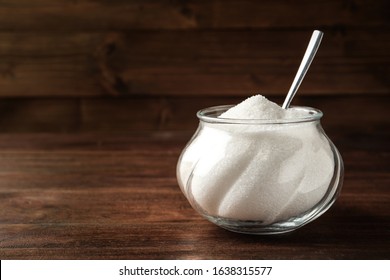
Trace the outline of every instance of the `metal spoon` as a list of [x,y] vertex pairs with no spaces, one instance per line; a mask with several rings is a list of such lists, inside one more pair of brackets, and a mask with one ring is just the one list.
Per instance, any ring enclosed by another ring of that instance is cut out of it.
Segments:
[[313,33],[305,53],[296,75],[291,86],[284,102],[282,106],[283,109],[287,109],[289,106],[299,87],[318,49],[321,42],[323,36],[323,32],[316,30]]

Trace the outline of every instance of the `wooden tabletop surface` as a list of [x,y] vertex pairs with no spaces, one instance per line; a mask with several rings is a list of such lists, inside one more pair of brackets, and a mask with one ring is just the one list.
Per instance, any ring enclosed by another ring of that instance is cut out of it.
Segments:
[[196,127],[196,120],[191,111],[181,113],[191,119],[186,129],[131,130],[126,132],[82,131],[71,133],[8,132],[0,134],[0,259],[386,259],[390,258],[390,154],[389,97],[377,98],[316,99],[308,105],[322,109],[325,114],[323,121],[324,129],[340,150],[345,164],[345,175],[344,184],[340,197],[332,208],[317,220],[292,233],[279,236],[255,236],[233,233],[220,228],[203,219],[190,206],[177,185],[175,174],[176,164],[180,153]]

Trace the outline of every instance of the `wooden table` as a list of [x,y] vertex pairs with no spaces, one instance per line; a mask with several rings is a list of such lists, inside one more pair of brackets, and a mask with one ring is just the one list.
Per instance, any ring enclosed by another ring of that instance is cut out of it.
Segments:
[[345,179],[341,195],[335,205],[319,219],[290,234],[279,236],[255,236],[236,234],[219,228],[200,217],[190,206],[180,191],[175,178],[175,169],[178,156],[197,124],[192,111],[180,113],[189,119],[187,129],[133,130],[124,132],[82,131],[71,133],[0,133],[0,259],[388,259],[390,255],[390,208],[389,204],[390,164],[389,96],[380,98],[368,97],[313,98],[304,100],[308,105],[322,109],[325,113],[323,126],[342,154],[345,165]]

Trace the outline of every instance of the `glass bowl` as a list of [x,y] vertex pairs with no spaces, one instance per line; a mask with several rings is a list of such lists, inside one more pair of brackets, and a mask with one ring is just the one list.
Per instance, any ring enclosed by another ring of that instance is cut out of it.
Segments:
[[321,127],[320,120],[323,115],[321,111],[308,107],[292,107],[292,110],[301,110],[304,116],[299,118],[278,120],[265,120],[227,119],[218,117],[233,105],[224,105],[203,109],[198,112],[199,126],[192,138],[181,153],[177,166],[177,180],[182,191],[193,208],[214,224],[231,231],[250,234],[279,234],[292,231],[314,220],[327,211],[336,200],[342,186],[343,176],[343,161],[338,151]]

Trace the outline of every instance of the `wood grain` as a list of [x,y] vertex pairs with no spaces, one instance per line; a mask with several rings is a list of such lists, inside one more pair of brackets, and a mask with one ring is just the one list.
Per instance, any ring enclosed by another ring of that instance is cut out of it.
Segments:
[[389,7],[388,1],[375,1],[363,0],[345,1],[331,0],[314,2],[309,0],[287,1],[276,1],[268,0],[259,2],[255,0],[246,0],[242,1],[232,0],[195,1],[143,0],[122,1],[94,0],[69,1],[65,0],[49,0],[25,1],[3,1],[0,6],[0,30],[13,30],[22,31],[39,30],[74,31],[83,30],[136,29],[140,30],[163,29],[172,29],[249,28],[297,28],[319,26],[325,26],[382,27],[385,21],[388,25]]
[[[195,130],[198,124],[196,116],[197,111],[207,107],[225,104],[237,104],[247,97],[236,96],[198,97],[139,97],[133,98],[64,98],[60,99],[52,98],[9,98],[0,100],[0,132],[5,133],[91,133],[99,132],[110,133],[119,133],[137,131],[170,131]],[[362,143],[366,140],[356,137],[363,126],[366,132],[380,133],[388,129],[389,121],[388,112],[389,96],[375,95],[358,96],[352,97],[347,95],[341,96],[303,96],[299,94],[294,98],[293,105],[310,106],[323,110],[324,116],[321,122],[327,131],[336,132],[347,128],[353,141]],[[272,96],[268,98],[274,102],[282,104],[284,97],[279,96]],[[365,116],[357,122],[355,117],[360,115]],[[378,98],[382,102],[377,102]]]
[[[389,206],[390,164],[389,66],[390,62],[390,2],[362,0],[293,1],[217,0],[186,1],[58,0],[19,1],[0,2],[0,259],[390,259],[390,210]],[[293,104],[320,108],[324,113],[322,125],[343,156],[345,167],[344,186],[337,203],[319,219],[291,234],[275,237],[246,236],[225,231],[202,219],[191,207],[179,189],[175,178],[177,158],[198,125],[195,115],[199,109],[219,104],[234,104],[255,93],[260,93],[281,104],[292,81],[313,29],[320,29],[326,33],[323,42]]]
[[143,96],[246,96],[250,93],[261,92],[267,95],[284,95],[291,83],[313,28],[325,31],[323,44],[300,90],[303,95],[337,95],[342,94],[359,95],[369,93],[389,95],[390,5],[388,1],[351,0],[345,1],[331,0],[316,2],[307,0],[291,1],[220,0],[206,1],[134,0],[130,1],[84,0],[76,1],[56,0],[22,1],[1,1],[0,6],[0,97],[56,97]]
[[[312,100],[320,105],[323,110],[334,110],[323,119],[325,129],[342,154],[345,165],[345,181],[340,197],[331,210],[312,223],[288,235],[264,237],[235,234],[219,228],[201,218],[190,206],[180,191],[175,178],[175,166],[181,150],[193,132],[192,125],[176,130],[161,129],[125,130],[120,133],[87,132],[79,133],[20,133],[0,134],[0,259],[388,259],[390,255],[390,229],[389,186],[390,182],[389,113],[382,109],[388,102],[388,97],[364,98],[347,98],[349,107],[338,99],[300,97],[297,102]],[[367,108],[359,114],[355,112],[359,108]]]
[[[88,33],[0,33],[0,84],[2,97],[77,97],[100,96],[228,96],[246,96],[250,93],[260,92],[266,95],[283,95],[287,92],[298,67],[311,33],[307,30],[286,30],[206,31],[193,30],[189,31],[159,31]],[[347,94],[354,95],[370,93],[381,94],[389,94],[389,68],[390,28],[374,30],[360,30],[351,29],[341,32],[336,29],[326,29],[323,44],[300,90],[301,95],[328,95]]]

